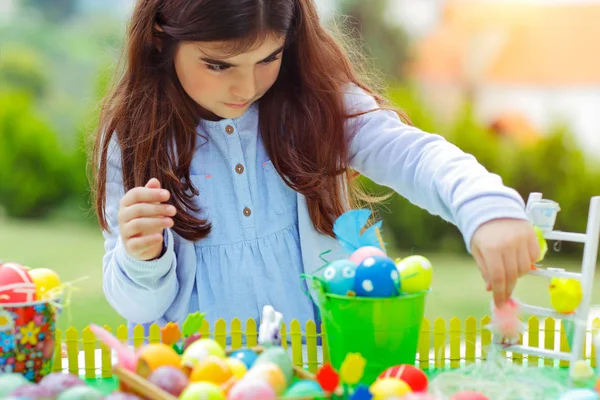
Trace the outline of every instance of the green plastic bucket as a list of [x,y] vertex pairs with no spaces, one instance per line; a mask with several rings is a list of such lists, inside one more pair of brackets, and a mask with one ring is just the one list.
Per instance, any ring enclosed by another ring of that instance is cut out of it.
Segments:
[[327,349],[332,367],[339,370],[348,353],[360,353],[366,362],[362,383],[369,385],[387,368],[401,364],[415,364],[421,326],[424,316],[426,292],[387,298],[350,297],[324,293],[319,280],[313,280],[314,286],[317,296],[327,343]]

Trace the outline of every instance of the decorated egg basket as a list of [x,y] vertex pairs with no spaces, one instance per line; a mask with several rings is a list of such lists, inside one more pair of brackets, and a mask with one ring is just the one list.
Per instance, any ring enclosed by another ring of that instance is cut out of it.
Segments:
[[[266,341],[264,333],[259,335],[260,346],[227,351],[212,338],[203,338],[197,332],[202,322],[202,314],[197,313],[188,316],[181,332],[177,324],[171,323],[162,328],[162,342],[142,345],[136,352],[121,344],[112,334],[97,326],[90,326],[99,339],[117,351],[119,362],[113,369],[119,380],[119,396],[131,395],[150,400],[191,400],[198,399],[221,400],[275,400],[284,399],[293,400],[336,399],[358,400],[369,398],[373,395],[385,398],[392,396],[403,396],[409,393],[426,393],[428,385],[428,379],[424,372],[411,365],[398,365],[381,372],[371,385],[361,383],[367,361],[358,353],[348,353],[338,370],[327,364],[323,365],[315,375],[294,365],[288,351],[280,345],[276,334]],[[261,332],[265,326],[264,320],[261,324]]]
[[51,371],[55,346],[55,329],[60,297],[54,289],[59,286],[60,282],[54,273],[46,269],[30,270],[16,263],[2,263],[0,267],[0,373],[20,373],[31,382],[38,382]]
[[339,217],[334,224],[334,233],[346,252],[347,257],[328,262],[312,275],[304,277],[310,278],[313,296],[320,310],[328,342],[329,357],[334,368],[340,368],[349,353],[358,353],[367,360],[362,382],[366,384],[372,383],[383,370],[399,364],[414,364],[417,352],[419,335],[424,315],[426,295],[429,291],[432,279],[431,263],[424,257],[416,255],[394,260],[387,255],[379,229],[381,221],[364,230],[370,215],[370,210],[352,210]]

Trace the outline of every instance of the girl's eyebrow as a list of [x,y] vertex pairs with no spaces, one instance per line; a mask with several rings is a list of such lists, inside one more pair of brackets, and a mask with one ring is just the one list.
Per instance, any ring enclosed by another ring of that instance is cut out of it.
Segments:
[[[202,57],[201,60],[209,64],[211,64],[229,67],[235,67],[236,65],[227,62],[209,58],[206,58]],[[258,62],[259,63],[264,62],[272,58],[280,53],[284,50],[284,45],[283,45],[263,59]]]

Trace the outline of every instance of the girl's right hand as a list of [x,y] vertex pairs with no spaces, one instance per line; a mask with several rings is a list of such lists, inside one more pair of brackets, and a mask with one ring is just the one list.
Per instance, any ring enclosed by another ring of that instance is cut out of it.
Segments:
[[176,208],[170,204],[161,204],[169,199],[170,193],[166,190],[161,188],[160,182],[152,177],[144,187],[136,187],[128,191],[121,200],[118,217],[120,232],[127,253],[138,260],[145,261],[151,260],[160,256],[163,250],[163,229],[172,227],[174,223],[172,218],[176,213]]

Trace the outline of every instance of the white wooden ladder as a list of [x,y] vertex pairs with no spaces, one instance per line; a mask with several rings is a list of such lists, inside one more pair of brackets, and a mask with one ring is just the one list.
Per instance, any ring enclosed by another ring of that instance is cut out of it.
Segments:
[[[576,242],[584,244],[581,272],[572,272],[551,268],[546,269],[540,268],[532,270],[530,274],[550,278],[554,277],[573,278],[577,279],[581,282],[583,291],[583,300],[574,314],[561,314],[551,309],[522,303],[522,310],[524,314],[534,315],[542,317],[550,317],[560,320],[571,320],[575,321],[572,345],[569,352],[530,347],[523,345],[515,345],[509,346],[505,350],[510,352],[569,361],[570,373],[575,366],[575,362],[584,359],[584,346],[589,316],[596,264],[598,256],[598,248],[600,237],[600,196],[591,198],[586,233],[575,233],[551,230],[544,231],[544,237],[550,241]],[[531,193],[526,206],[531,219],[531,205],[542,200],[542,193]]]

